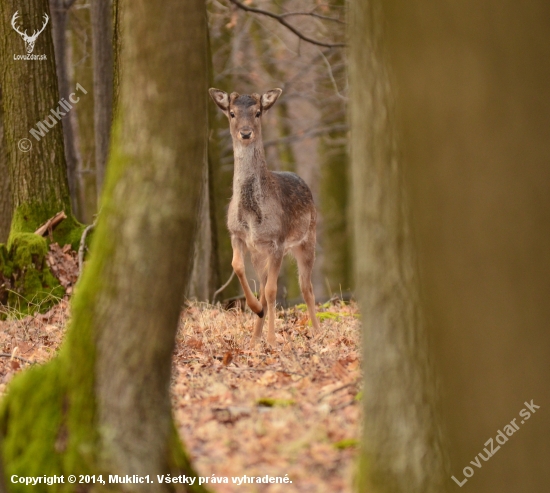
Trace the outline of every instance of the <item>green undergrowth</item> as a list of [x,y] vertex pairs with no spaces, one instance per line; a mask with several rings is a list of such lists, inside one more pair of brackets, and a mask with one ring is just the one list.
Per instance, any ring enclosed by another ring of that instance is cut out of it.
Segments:
[[290,406],[295,405],[295,400],[270,398],[265,397],[263,398],[259,398],[256,402],[257,405],[265,407],[286,407]]

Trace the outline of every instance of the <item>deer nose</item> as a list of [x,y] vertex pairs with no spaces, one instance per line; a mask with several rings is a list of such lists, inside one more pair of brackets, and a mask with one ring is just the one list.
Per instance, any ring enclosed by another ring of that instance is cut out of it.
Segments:
[[250,139],[250,138],[252,134],[252,130],[248,129],[242,129],[244,130],[240,130],[240,134],[243,139]]

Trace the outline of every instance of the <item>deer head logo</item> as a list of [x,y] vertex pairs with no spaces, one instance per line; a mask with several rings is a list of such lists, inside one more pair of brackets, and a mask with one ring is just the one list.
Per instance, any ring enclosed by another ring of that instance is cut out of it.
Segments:
[[23,33],[20,31],[16,25],[16,20],[18,16],[18,11],[12,16],[11,24],[13,28],[17,33],[21,35],[25,43],[27,54],[31,54],[34,49],[34,45],[37,38],[44,30],[48,22],[49,18],[47,14],[44,14],[44,22],[42,28],[38,31],[34,31],[31,36],[27,35],[26,29]]

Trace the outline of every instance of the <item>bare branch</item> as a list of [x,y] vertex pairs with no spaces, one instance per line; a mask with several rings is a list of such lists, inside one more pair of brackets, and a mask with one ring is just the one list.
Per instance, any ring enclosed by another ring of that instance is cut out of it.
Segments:
[[295,132],[294,134],[289,136],[277,139],[270,140],[265,142],[264,145],[265,148],[277,145],[281,143],[288,143],[307,138],[316,137],[325,134],[333,132],[344,132],[348,130],[348,126],[345,124],[336,124],[328,127],[314,128],[308,130]]
[[245,11],[267,16],[272,18],[276,20],[291,31],[297,36],[301,39],[312,44],[316,45],[330,48],[345,47],[345,43],[326,43],[318,41],[305,35],[298,30],[290,24],[285,20],[283,15],[278,15],[268,11],[256,8],[246,6],[237,0],[228,0],[239,8]]
[[280,14],[279,17],[303,16],[309,16],[314,17],[325,20],[336,22],[344,25],[347,24],[343,21],[339,19],[327,16],[322,15],[311,11],[312,12],[291,12]]

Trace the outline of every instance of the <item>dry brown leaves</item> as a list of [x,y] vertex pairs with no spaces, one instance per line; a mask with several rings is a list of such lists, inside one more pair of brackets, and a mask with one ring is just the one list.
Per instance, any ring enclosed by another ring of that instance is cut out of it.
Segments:
[[297,308],[280,312],[276,325],[279,347],[273,350],[265,346],[256,351],[248,347],[255,318],[250,312],[226,311],[206,305],[193,304],[182,313],[173,368],[173,406],[180,433],[200,474],[230,477],[241,476],[283,476],[287,473],[293,484],[249,485],[217,484],[215,490],[220,493],[238,491],[301,492],[352,491],[352,481],[357,451],[352,441],[359,438],[360,407],[356,398],[359,391],[360,376],[358,346],[359,333],[356,304],[346,305],[338,303],[325,306],[321,324],[322,334],[315,340],[311,338],[307,315]]
[[[182,312],[173,363],[172,392],[174,415],[182,439],[200,475],[233,477],[248,476],[289,476],[292,484],[258,484],[237,486],[231,483],[212,486],[216,492],[342,492],[351,491],[357,451],[353,440],[359,438],[360,407],[357,400],[360,378],[358,346],[359,333],[356,304],[337,303],[320,308],[322,333],[316,339],[311,339],[307,316],[298,308],[278,312],[276,326],[279,345],[275,350],[265,346],[252,350],[248,346],[256,315],[236,310],[227,311],[206,304],[192,303]],[[14,375],[30,365],[16,356],[39,363],[49,360],[62,342],[68,315],[68,301],[63,301],[48,313],[16,320],[0,321],[0,349],[7,357],[0,358],[0,395],[4,393],[6,384]]]
[[73,251],[70,245],[65,245],[64,247],[60,247],[57,243],[51,243],[49,246],[49,251],[46,257],[46,261],[54,276],[58,279],[60,283],[65,289],[68,295],[72,294],[74,285],[78,279],[79,273],[77,257],[77,252]]
[[45,362],[55,355],[62,341],[65,331],[69,310],[69,304],[68,300],[62,300],[45,314],[37,314],[33,316],[28,316],[20,319],[12,318],[13,314],[8,312],[8,320],[0,321],[0,371],[0,397],[4,394],[6,385],[16,373],[28,367],[32,364]]

